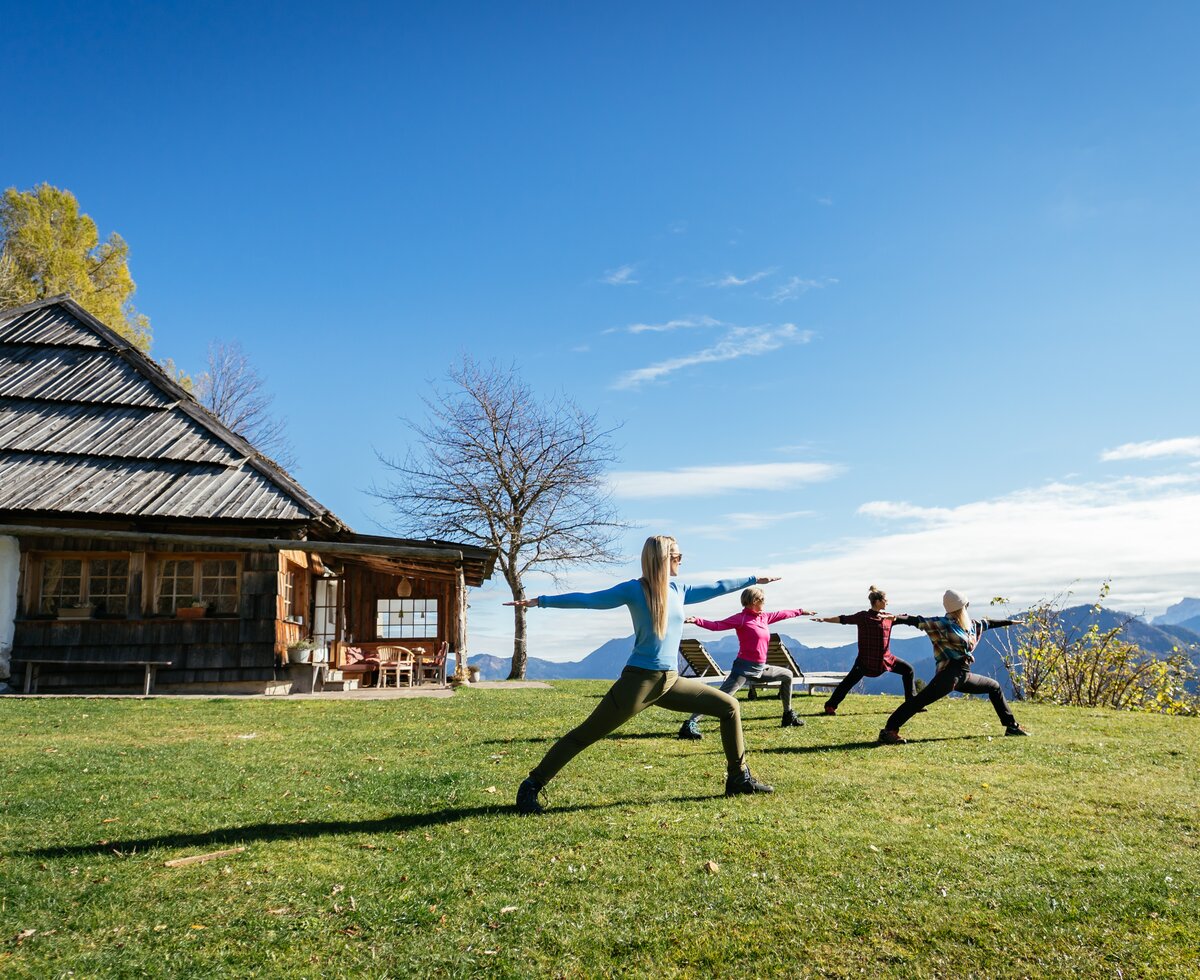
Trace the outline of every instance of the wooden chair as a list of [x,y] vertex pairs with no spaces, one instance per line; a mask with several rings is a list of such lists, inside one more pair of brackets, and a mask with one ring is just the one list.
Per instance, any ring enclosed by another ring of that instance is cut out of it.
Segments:
[[724,678],[726,674],[710,655],[701,641],[693,638],[685,638],[680,641],[679,656],[684,662],[684,667],[680,672],[681,676],[687,676],[687,672],[691,670],[691,675],[700,678]]
[[422,654],[417,658],[416,676],[415,681],[419,684],[429,680],[442,686],[446,685],[447,681],[446,674],[447,670],[448,642],[444,640],[433,654]]
[[401,646],[381,646],[376,648],[376,652],[379,658],[379,675],[378,686],[385,689],[388,685],[388,678],[393,676],[397,689],[400,685],[400,679],[402,675],[406,678],[406,686],[411,687],[413,683],[415,668],[415,656],[412,650]]

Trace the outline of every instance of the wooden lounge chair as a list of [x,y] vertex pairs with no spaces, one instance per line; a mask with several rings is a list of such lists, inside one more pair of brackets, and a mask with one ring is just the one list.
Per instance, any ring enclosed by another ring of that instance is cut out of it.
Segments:
[[690,675],[699,678],[715,678],[722,679],[727,675],[710,655],[701,641],[693,638],[685,638],[680,641],[679,656],[684,663],[680,671],[680,676],[687,676],[690,669]]
[[799,686],[805,688],[807,694],[812,694],[815,688],[827,688],[831,690],[837,686],[846,675],[846,672],[804,672],[778,633],[771,633],[767,656],[767,662],[772,665],[785,668],[794,674],[793,687]]

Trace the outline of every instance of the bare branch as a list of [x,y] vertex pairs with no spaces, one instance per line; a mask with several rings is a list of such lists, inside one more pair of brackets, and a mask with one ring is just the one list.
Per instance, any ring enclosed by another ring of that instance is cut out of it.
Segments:
[[273,414],[271,408],[274,398],[238,342],[225,343],[216,340],[208,347],[208,370],[195,379],[195,396],[200,403],[226,425],[244,438],[260,452],[285,469],[293,469],[296,463],[294,452],[287,434],[285,420]]
[[[553,574],[568,565],[606,563],[619,559],[618,542],[626,525],[619,520],[604,475],[616,458],[612,433],[566,396],[539,399],[513,366],[481,365],[467,356],[448,370],[446,387],[425,398],[426,419],[407,423],[419,448],[401,458],[378,455],[394,479],[371,492],[394,512],[398,529],[412,536],[449,538],[496,549],[500,568],[516,599],[524,595],[523,576],[534,567]],[[512,677],[524,677],[526,659],[524,615],[516,616]]]

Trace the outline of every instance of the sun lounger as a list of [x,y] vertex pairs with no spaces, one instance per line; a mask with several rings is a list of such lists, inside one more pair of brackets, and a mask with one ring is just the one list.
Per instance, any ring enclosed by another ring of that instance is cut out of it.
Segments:
[[693,676],[699,678],[711,678],[722,679],[727,675],[710,655],[701,641],[693,638],[685,638],[680,641],[679,656],[684,663],[680,671],[681,676]]

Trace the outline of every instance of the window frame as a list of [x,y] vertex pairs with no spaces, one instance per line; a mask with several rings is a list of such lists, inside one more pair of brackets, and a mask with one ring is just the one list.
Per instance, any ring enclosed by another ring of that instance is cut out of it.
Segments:
[[[425,597],[421,596],[402,597],[386,596],[375,599],[374,633],[377,640],[438,640],[441,615],[441,599],[436,596]],[[402,619],[405,612],[416,614],[416,603],[421,605],[424,632],[413,632],[411,627],[405,630],[402,623],[400,632],[388,633],[381,623],[381,616],[385,613],[390,614],[398,612]],[[432,608],[433,618],[432,630],[428,628],[428,615]],[[385,610],[380,607],[386,603],[389,608]],[[405,609],[406,604],[414,608]]]
[[[216,603],[227,596],[223,593],[206,596],[202,584],[203,580],[214,578],[203,574],[203,563],[207,561],[235,563],[233,575],[217,574],[216,581],[224,581],[232,577],[234,584],[232,596],[235,608],[231,611],[220,611],[214,608],[212,618],[239,618],[244,574],[244,555],[237,553],[202,552],[198,553],[170,552],[148,553],[150,589],[147,598],[147,614],[155,616],[173,616],[181,606],[176,602],[169,611],[161,608],[162,589],[165,567],[168,562],[191,562],[193,566],[191,589],[186,595],[196,602]],[[173,598],[177,600],[186,594],[174,591]]]
[[[82,552],[74,551],[58,552],[39,552],[32,554],[33,566],[30,570],[34,593],[29,612],[39,616],[56,616],[60,608],[65,608],[59,600],[53,609],[46,609],[45,581],[46,563],[50,561],[80,561],[80,585],[77,601],[79,606],[94,605],[91,595],[92,561],[122,561],[126,563],[124,600],[124,608],[118,611],[105,608],[102,615],[128,617],[132,606],[136,606],[136,600],[130,596],[130,584],[134,568],[132,552],[110,551]],[[110,592],[104,595],[110,599],[114,594]],[[55,599],[62,600],[61,594]]]

